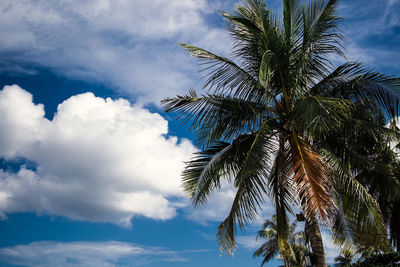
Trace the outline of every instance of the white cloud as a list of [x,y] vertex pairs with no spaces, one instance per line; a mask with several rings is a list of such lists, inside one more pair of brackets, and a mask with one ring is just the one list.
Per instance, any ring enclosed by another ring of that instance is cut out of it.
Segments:
[[334,244],[332,238],[332,234],[327,230],[323,231],[321,231],[321,235],[323,240],[324,247],[326,260],[328,263],[334,263],[334,258],[338,256],[339,255],[341,250],[340,249],[337,245]]
[[390,27],[396,27],[400,26],[400,14],[398,11],[400,7],[400,1],[396,0],[389,0],[387,3],[385,10],[385,17],[384,17],[386,21]]
[[232,205],[232,203],[236,193],[236,189],[230,184],[223,182],[221,186],[220,190],[215,190],[209,197],[207,201],[204,205],[200,205],[196,207],[192,207],[190,204],[185,210],[187,219],[195,221],[205,225],[210,222],[222,222],[228,215]]
[[365,6],[361,0],[348,2],[342,1],[340,8],[340,14],[344,19],[341,26],[348,41],[345,45],[347,49],[346,54],[351,61],[359,60],[381,71],[396,75],[400,72],[397,62],[400,58],[397,48],[399,41],[399,36],[394,28],[400,25],[399,1],[395,0],[383,0],[371,1]]
[[26,2],[22,0],[0,0],[0,32],[2,36],[0,43],[0,54],[4,55],[0,61],[1,71],[32,71],[32,65],[48,68],[64,76],[103,83],[118,89],[142,102],[159,104],[159,100],[165,97],[185,92],[191,87],[199,85],[197,71],[193,63],[185,52],[176,43],[181,42],[190,43],[203,46],[217,52],[225,52],[229,50],[225,31],[208,23],[208,18],[220,4],[204,0],[155,0],[151,1],[95,0],[71,1],[51,1],[43,0]]
[[180,256],[178,252],[156,247],[145,247],[130,243],[114,241],[98,242],[66,242],[41,241],[24,245],[18,245],[11,247],[0,248],[0,262],[32,267],[44,267],[48,266],[69,267],[83,267],[102,266],[107,267],[130,266],[141,266],[146,263],[152,262],[173,261],[186,261],[184,257]]
[[181,187],[180,174],[184,166],[184,162],[196,150],[189,141],[184,139],[179,141],[176,137],[168,137],[168,122],[159,115],[137,106],[132,106],[128,101],[121,99],[117,100],[99,98],[90,93],[73,96],[58,106],[57,112],[51,121],[44,117],[43,106],[33,104],[31,95],[16,85],[4,87],[0,94],[0,127],[3,129],[0,134],[0,156],[10,159],[17,157],[27,158],[37,164],[37,170],[30,170],[24,167],[17,173],[0,172],[0,194],[2,201],[0,205],[0,212],[3,216],[7,213],[32,211],[45,214],[66,216],[72,219],[114,223],[125,226],[130,226],[130,220],[133,216],[140,215],[156,219],[168,219],[176,215],[176,205],[167,199],[176,199],[180,202],[184,201]]
[[257,237],[255,236],[249,235],[247,236],[239,236],[236,238],[237,244],[238,242],[239,247],[247,248],[247,249],[255,251],[256,250],[264,243],[267,241],[264,239],[257,239]]
[[[65,76],[93,82],[103,83],[143,103],[152,103],[159,104],[159,100],[165,97],[183,93],[193,86],[197,88],[201,86],[195,64],[176,43],[181,42],[197,45],[225,55],[230,51],[231,44],[222,23],[222,17],[217,22],[215,18],[216,9],[232,10],[235,1],[183,0],[124,1],[119,0],[47,1],[2,0],[0,4],[0,32],[2,37],[0,41],[0,71],[34,73],[34,66],[44,67]],[[379,41],[369,43],[365,39],[375,35],[391,33],[391,28],[399,25],[398,1],[388,1],[380,0],[368,5],[361,5],[359,1],[341,3],[340,9],[345,19],[343,25],[344,31],[350,42],[348,54],[350,59],[360,59],[380,68],[392,69],[394,74],[400,70],[392,62],[397,62],[398,57],[395,43],[391,48],[373,49]],[[267,1],[268,6],[280,13],[280,1]]]

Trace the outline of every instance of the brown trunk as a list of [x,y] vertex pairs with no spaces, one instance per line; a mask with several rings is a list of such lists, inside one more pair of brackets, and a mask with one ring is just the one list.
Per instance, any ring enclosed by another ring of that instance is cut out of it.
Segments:
[[323,243],[319,227],[318,222],[315,216],[309,216],[311,217],[306,219],[306,227],[308,236],[314,257],[314,261],[315,267],[327,267],[326,260],[325,262],[325,257]]

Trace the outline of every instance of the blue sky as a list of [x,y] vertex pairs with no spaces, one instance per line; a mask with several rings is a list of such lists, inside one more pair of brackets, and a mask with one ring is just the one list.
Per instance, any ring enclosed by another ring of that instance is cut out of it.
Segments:
[[[192,142],[192,136],[187,127],[176,122],[173,114],[163,114],[159,101],[164,98],[187,92],[191,88],[200,89],[202,83],[198,63],[180,48],[176,43],[189,43],[229,56],[230,46],[222,19],[216,15],[216,10],[232,10],[235,1],[189,0],[173,0],[134,1],[112,0],[50,1],[2,0],[0,4],[0,143],[0,266],[259,266],[261,260],[252,258],[252,253],[259,244],[254,239],[263,217],[249,225],[245,233],[239,233],[238,242],[239,248],[232,259],[219,253],[215,236],[218,224],[228,212],[235,189],[228,185],[212,196],[207,206],[194,209],[182,191],[179,176],[184,163],[196,149]],[[354,0],[340,2],[340,14],[345,18],[342,27],[346,38],[348,60],[360,60],[379,71],[398,76],[400,72],[400,0],[384,0],[370,1]],[[330,240],[329,233],[325,233],[328,258],[332,259],[337,253]],[[270,0],[266,5],[279,12],[280,1]],[[274,209],[267,203],[262,216],[272,215]],[[278,262],[274,261],[267,266],[276,266]]]

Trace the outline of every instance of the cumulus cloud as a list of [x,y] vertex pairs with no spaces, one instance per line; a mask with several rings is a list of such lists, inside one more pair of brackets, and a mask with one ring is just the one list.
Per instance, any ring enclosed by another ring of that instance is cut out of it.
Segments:
[[42,241],[23,245],[18,245],[11,247],[0,248],[0,262],[32,267],[60,266],[58,267],[81,267],[102,266],[107,267],[130,266],[141,266],[150,262],[155,262],[170,261],[168,262],[186,261],[186,258],[182,257],[179,252],[156,247],[146,247],[131,243],[114,241],[98,242],[64,242]]
[[32,211],[45,214],[66,216],[72,219],[114,223],[125,226],[130,226],[131,217],[138,215],[156,219],[168,219],[176,215],[176,205],[168,199],[183,199],[180,177],[185,162],[196,149],[187,139],[178,140],[177,137],[168,136],[168,122],[159,115],[137,106],[132,106],[128,101],[121,99],[116,100],[99,98],[90,93],[73,96],[66,100],[58,106],[57,112],[51,121],[44,117],[44,107],[33,103],[31,94],[17,86],[5,86],[0,93],[0,127],[3,129],[0,134],[0,156],[9,159],[20,157],[33,161],[38,165],[34,171],[23,166],[16,174],[0,170],[0,212],[4,218],[7,213]]
[[0,43],[0,71],[17,72],[35,72],[35,66],[47,68],[65,76],[93,82],[100,82],[117,89],[143,103],[157,103],[164,97],[187,91],[190,87],[198,85],[195,66],[186,53],[176,44],[179,42],[192,43],[223,53],[229,50],[226,40],[227,36],[224,30],[208,23],[209,18],[221,4],[205,0],[174,0],[135,1],[111,0],[56,1],[38,0],[40,1],[6,0],[0,2],[0,32],[2,36]]

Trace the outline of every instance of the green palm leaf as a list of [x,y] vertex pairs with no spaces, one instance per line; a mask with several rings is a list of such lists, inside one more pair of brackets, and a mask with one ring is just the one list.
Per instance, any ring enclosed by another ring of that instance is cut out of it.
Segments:
[[262,103],[247,101],[232,97],[220,95],[207,95],[197,96],[194,90],[190,90],[189,95],[179,96],[172,98],[167,98],[162,101],[166,112],[177,111],[180,117],[185,122],[191,122],[191,127],[196,137],[196,141],[206,145],[211,144],[221,139],[225,141],[231,140],[241,134],[247,133],[259,129],[263,120],[275,115],[270,111],[265,109],[265,107]]

